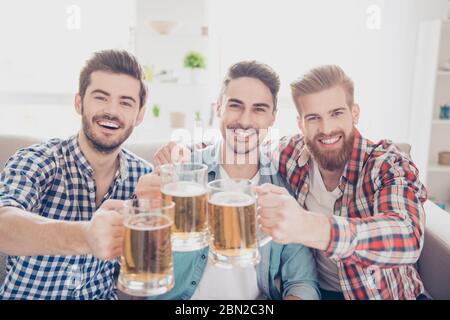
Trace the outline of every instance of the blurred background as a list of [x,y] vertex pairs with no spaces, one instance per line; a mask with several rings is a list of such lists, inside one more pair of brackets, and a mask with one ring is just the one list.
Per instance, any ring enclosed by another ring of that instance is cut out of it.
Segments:
[[282,84],[279,100],[279,111],[275,127],[283,135],[297,133],[295,109],[290,97],[289,83],[301,74],[318,65],[331,63],[340,65],[356,82],[356,101],[361,105],[360,131],[371,140],[385,139],[412,144],[412,156],[437,203],[450,202],[450,166],[445,166],[445,151],[450,152],[450,126],[448,106],[450,102],[450,45],[449,0],[162,0],[39,0],[8,0],[0,3],[0,134],[29,135],[42,138],[67,137],[79,130],[80,120],[73,107],[79,73],[86,59],[95,51],[107,48],[122,48],[134,53],[145,67],[150,93],[145,121],[130,138],[135,141],[169,140],[174,129],[181,128],[191,131],[198,126],[205,129],[216,126],[213,110],[223,76],[230,65],[241,60],[254,59],[271,65],[280,75]]

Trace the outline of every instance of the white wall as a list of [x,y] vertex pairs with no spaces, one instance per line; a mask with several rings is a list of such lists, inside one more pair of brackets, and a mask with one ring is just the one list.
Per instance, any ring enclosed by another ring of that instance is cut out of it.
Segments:
[[[0,133],[43,134],[47,136],[62,135],[77,130],[80,120],[73,114],[72,97],[77,88],[77,79],[84,60],[91,52],[102,48],[119,47],[134,50],[143,64],[155,64],[159,70],[166,68],[181,68],[183,54],[189,50],[207,50],[209,71],[213,78],[208,88],[191,90],[188,85],[173,91],[170,86],[152,85],[150,95],[150,104],[170,97],[169,109],[183,107],[192,112],[205,103],[203,90],[207,90],[208,101],[213,101],[218,92],[219,84],[228,66],[242,59],[257,59],[272,65],[281,75],[282,85],[279,114],[276,126],[285,134],[296,132],[294,112],[288,89],[288,83],[315,65],[327,63],[339,63],[356,82],[357,99],[362,109],[360,128],[363,133],[374,140],[387,137],[397,141],[408,141],[409,119],[417,29],[420,20],[447,16],[447,0],[442,0],[229,0],[98,0],[94,1],[82,0],[12,0],[0,2],[0,104],[6,104],[9,108],[0,108]],[[158,36],[144,23],[151,19],[174,19],[183,23],[171,37]],[[66,26],[68,16],[66,9],[71,3],[81,7],[81,29],[70,31]],[[367,9],[372,4],[381,8],[381,30],[367,29]],[[146,126],[139,129],[136,136],[152,138],[153,133],[147,131],[149,127],[160,132],[167,130],[167,120],[163,120],[166,129],[162,129],[161,122],[150,121]],[[59,122],[46,123],[44,114],[66,116],[64,126]],[[205,24],[209,26],[210,34],[207,40],[198,37],[198,28]],[[8,98],[12,94],[23,103],[16,113]],[[34,110],[29,106],[34,102],[47,105],[49,98],[53,103]],[[130,42],[130,26],[137,28],[135,42]],[[49,94],[44,97],[30,93]]]
[[[73,108],[73,98],[78,89],[78,77],[86,59],[95,51],[111,48],[131,49],[129,26],[133,26],[134,12],[134,2],[129,0],[41,0],[37,1],[27,0],[11,0],[0,2],[0,37],[1,41],[0,60],[0,134],[16,134],[36,136],[44,138],[59,137],[66,137],[77,132],[80,126],[80,119]],[[79,11],[79,15],[70,7],[74,5]]]
[[[362,113],[359,128],[367,137],[374,139],[389,138],[396,141],[408,141],[410,104],[416,41],[419,20],[446,16],[448,1],[444,0],[314,0],[280,0],[276,1],[260,0],[231,0],[218,2],[211,0],[211,9],[214,13],[213,28],[219,32],[215,40],[216,51],[220,52],[219,67],[221,76],[228,66],[237,61],[245,59],[256,59],[267,63],[280,73],[282,80],[282,87],[280,101],[281,107],[276,125],[284,133],[291,133],[296,131],[294,112],[288,89],[288,83],[314,66],[331,63],[341,65],[354,80],[356,85],[356,98],[362,109]],[[373,4],[381,9],[381,28],[377,30],[369,29],[366,24],[368,19],[367,8]]]
[[[35,93],[47,94],[64,93],[73,93],[77,91],[77,81],[80,70],[85,60],[92,52],[107,48],[120,48],[129,49],[129,29],[133,13],[132,1],[122,0],[41,0],[37,1],[15,0],[13,1],[2,1],[0,5],[0,37],[1,41],[0,60],[0,92]],[[76,19],[75,12],[68,12],[70,5],[76,5],[79,9],[79,29],[75,28],[77,24],[72,18]]]

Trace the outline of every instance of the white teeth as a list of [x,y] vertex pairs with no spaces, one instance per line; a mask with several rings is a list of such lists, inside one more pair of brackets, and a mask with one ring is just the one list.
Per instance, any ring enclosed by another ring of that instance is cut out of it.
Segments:
[[97,123],[99,123],[99,125],[108,127],[117,129],[118,127],[119,129],[119,125],[116,124],[116,123],[105,121],[101,121]]
[[247,137],[253,135],[255,132],[256,131],[252,129],[246,130],[239,129],[235,129],[234,132],[235,134],[243,137]]
[[336,137],[328,139],[321,139],[320,141],[324,144],[332,144],[336,143],[339,139],[341,137],[337,136],[339,137]]

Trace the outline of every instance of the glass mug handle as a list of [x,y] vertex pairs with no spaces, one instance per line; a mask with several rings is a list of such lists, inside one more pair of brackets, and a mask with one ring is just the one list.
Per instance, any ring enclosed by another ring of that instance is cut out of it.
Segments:
[[257,239],[259,247],[262,247],[269,243],[272,239],[273,238],[265,234],[261,231],[261,226],[258,220],[259,220],[259,214],[258,197],[256,194],[255,197],[256,203],[255,201],[256,207],[257,221],[257,229],[256,231]]

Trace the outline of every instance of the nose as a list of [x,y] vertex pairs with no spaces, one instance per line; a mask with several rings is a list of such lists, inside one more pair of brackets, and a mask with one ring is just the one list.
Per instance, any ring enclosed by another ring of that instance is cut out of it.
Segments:
[[106,104],[103,110],[103,113],[112,117],[118,117],[120,108],[120,101],[114,99],[109,102],[111,103]]
[[252,120],[251,115],[251,110],[248,109],[250,108],[245,108],[240,117],[239,122],[243,128],[247,128],[251,127]]
[[332,122],[330,119],[322,118],[321,124],[321,128],[320,128],[322,133],[326,135],[328,135],[332,133],[334,129],[334,127]]

